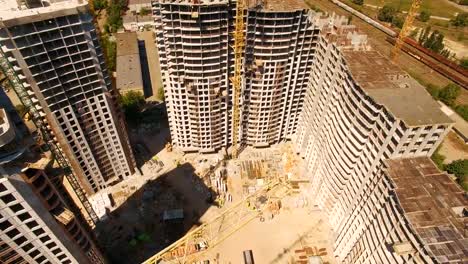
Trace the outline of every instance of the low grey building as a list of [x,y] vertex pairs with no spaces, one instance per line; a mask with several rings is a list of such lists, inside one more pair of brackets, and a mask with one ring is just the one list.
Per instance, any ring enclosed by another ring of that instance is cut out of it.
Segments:
[[133,32],[126,33],[122,33],[116,34],[117,47],[116,70],[116,85],[118,90],[122,95],[130,91],[136,91],[144,93],[140,58],[138,43],[137,34]]

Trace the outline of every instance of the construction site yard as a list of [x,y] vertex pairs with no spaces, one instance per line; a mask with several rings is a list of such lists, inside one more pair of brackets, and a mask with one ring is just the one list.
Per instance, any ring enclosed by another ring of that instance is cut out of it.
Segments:
[[[210,261],[205,263],[242,263],[243,250],[252,250],[255,263],[305,263],[310,256],[320,256],[325,263],[335,263],[332,259],[332,233],[327,224],[326,218],[319,210],[315,209],[303,190],[307,188],[308,181],[300,178],[302,174],[302,159],[292,153],[291,143],[285,143],[262,149],[246,148],[237,159],[226,160],[224,153],[208,154],[191,153],[187,154],[163,146],[168,136],[167,127],[163,127],[153,135],[138,132],[131,137],[137,137],[145,150],[137,152],[137,157],[142,163],[141,172],[93,196],[90,200],[101,219],[96,228],[98,239],[111,263],[141,263],[175,242],[180,241],[172,249],[164,251],[163,260],[172,261],[182,257],[188,260],[184,263],[197,263],[197,261]],[[218,231],[208,234],[206,229],[200,229],[207,226]],[[186,233],[197,232],[196,243],[191,236]]]
[[282,263],[308,263],[308,257],[321,255],[320,257],[323,263],[335,263],[332,256],[332,247],[333,235],[327,224],[326,218],[320,211],[316,211],[304,208],[285,208],[276,217],[270,220],[263,222],[257,219],[249,223],[239,230],[216,247],[202,260],[210,260],[210,263],[243,263],[243,256],[242,252],[246,250],[252,250],[253,256],[255,263]]

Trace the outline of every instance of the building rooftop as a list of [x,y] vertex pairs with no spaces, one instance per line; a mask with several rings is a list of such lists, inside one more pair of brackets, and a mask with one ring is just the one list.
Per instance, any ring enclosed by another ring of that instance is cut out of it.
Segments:
[[135,32],[131,32],[127,33],[122,33],[116,34],[117,47],[116,70],[117,74],[116,83],[116,87],[122,92],[129,90],[141,90],[143,93],[143,84],[140,60],[140,56],[139,51],[137,35]]
[[[64,16],[68,14],[68,10],[76,9],[78,7],[86,7],[88,4],[88,2],[84,0],[61,0],[49,1],[45,0],[41,1],[37,0],[29,0],[20,3],[19,0],[0,0],[0,19],[3,22],[10,20],[18,20],[25,17],[29,17],[28,22],[33,22],[37,20],[45,19],[49,18],[45,15],[54,12],[60,11],[64,12]],[[33,19],[36,17],[37,19]]]
[[129,0],[128,3],[129,7],[131,5],[143,5],[147,4],[151,5],[151,0]]
[[376,51],[372,50],[342,50],[343,55],[354,79],[366,93],[374,99],[377,103],[385,106],[395,117],[404,121],[407,126],[417,126],[433,124],[449,124],[454,122],[449,117],[440,110],[440,106],[420,84],[388,59]]
[[309,8],[303,0],[249,0],[251,1],[247,1],[250,8],[256,7],[260,7],[261,10],[268,11],[292,11],[296,10],[309,9]]
[[128,32],[126,33],[120,33],[116,34],[117,48],[117,56],[134,55],[139,53],[137,34],[133,32]]
[[[283,11],[287,12],[297,10],[309,9],[308,5],[306,4],[304,0],[247,0],[246,5],[250,8],[258,8],[259,10],[270,11]],[[231,1],[223,0],[159,0],[159,2],[164,3],[169,3],[186,5],[189,4],[210,5],[214,5],[227,4]],[[130,0],[133,1],[146,1],[144,0]]]
[[468,225],[467,211],[468,209],[468,200],[463,190],[445,173],[440,172],[431,160],[425,157],[419,158],[388,160],[386,162],[389,168],[387,173],[394,184],[394,190],[406,217],[414,231],[423,243],[425,248],[437,259],[439,263],[445,263],[456,261],[467,260],[468,252],[468,239],[465,230]]

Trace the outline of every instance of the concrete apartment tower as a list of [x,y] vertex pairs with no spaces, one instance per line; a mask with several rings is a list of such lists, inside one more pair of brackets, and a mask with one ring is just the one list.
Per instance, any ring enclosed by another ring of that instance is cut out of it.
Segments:
[[[223,0],[219,1],[171,1],[162,0],[153,2],[153,12],[155,16],[156,42],[159,50],[162,76],[172,140],[173,144],[184,151],[214,152],[232,144],[232,106],[233,90],[231,80],[234,69],[233,38],[235,11],[235,2]],[[265,5],[260,1],[249,1],[249,7],[246,13],[246,36],[242,88],[240,103],[240,141],[244,144],[260,147],[265,147],[291,137],[296,128],[309,78],[309,74],[312,64],[316,34],[308,17],[307,6],[301,1],[265,1]]]
[[68,206],[71,199],[61,185],[60,177],[50,169],[51,158],[34,152],[33,143],[31,138],[17,130],[14,123],[5,110],[0,107],[0,247],[0,263],[7,263],[98,263],[104,263],[104,259],[96,246],[86,223],[81,215],[73,213],[74,208]]
[[[319,14],[306,9],[301,1],[280,1],[250,2],[245,14],[245,51],[243,63],[243,83],[241,95],[241,139],[244,144],[255,146],[266,146],[291,138],[296,147],[296,152],[306,161],[305,175],[310,181],[310,187],[305,191],[313,205],[324,211],[335,234],[334,255],[338,263],[465,263],[468,255],[466,223],[468,203],[463,191],[447,174],[441,173],[429,159],[453,125],[453,121],[441,111],[439,106],[421,85],[398,67],[367,44],[367,36],[361,34],[344,18]],[[233,75],[232,33],[235,14],[234,2],[222,1],[188,1],[161,0],[153,2],[158,47],[160,51],[164,88],[173,143],[185,151],[215,151],[231,144],[232,88],[229,78]]]
[[303,109],[294,141],[298,152],[306,161],[306,175],[312,183],[307,192],[314,204],[328,215],[329,222],[335,233],[334,253],[338,263],[461,263],[465,261],[468,252],[466,231],[465,233],[467,200],[459,186],[445,174],[441,173],[429,159],[454,123],[441,111],[439,106],[422,86],[394,64],[367,45],[366,36],[359,34],[355,27],[346,24],[346,19],[337,17],[323,18],[316,16],[314,20],[321,33],[316,46],[316,54]]
[[88,9],[86,1],[77,0],[55,1],[36,1],[18,2],[14,0],[8,0],[3,2],[0,8],[0,41],[2,52],[11,64],[17,75],[48,123],[55,136],[70,162],[84,190],[91,194],[129,176],[134,172],[135,162],[130,146],[123,118],[117,107],[114,92],[107,71],[103,54],[93,22],[93,18]]

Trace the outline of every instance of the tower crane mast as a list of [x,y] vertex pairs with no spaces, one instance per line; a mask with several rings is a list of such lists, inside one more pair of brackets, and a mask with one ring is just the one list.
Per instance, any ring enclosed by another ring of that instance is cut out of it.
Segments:
[[402,28],[397,38],[394,46],[391,51],[391,59],[395,62],[397,61],[401,50],[401,48],[404,44],[404,40],[408,35],[410,31],[414,21],[422,2],[422,0],[413,0],[407,16],[404,23]]

